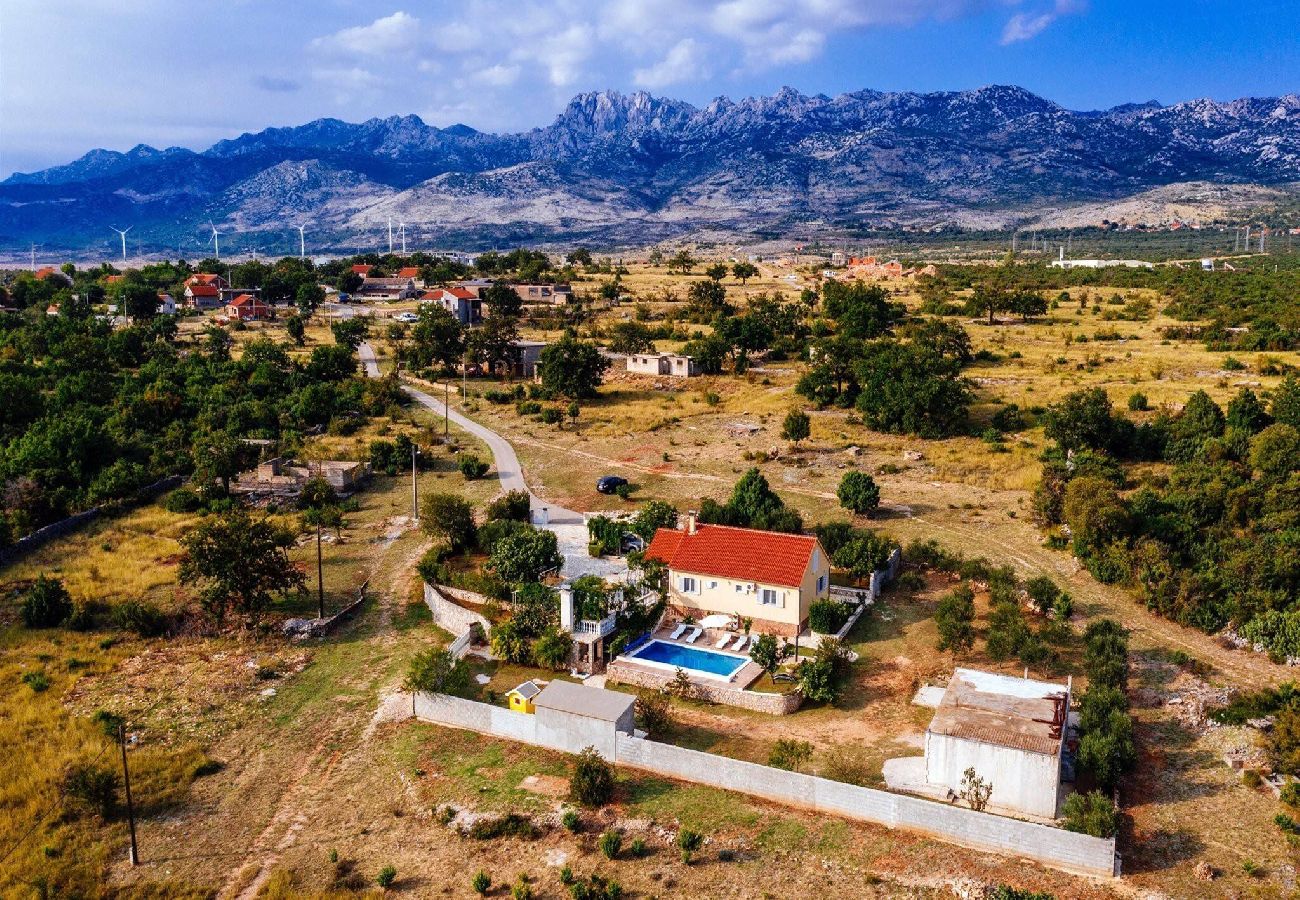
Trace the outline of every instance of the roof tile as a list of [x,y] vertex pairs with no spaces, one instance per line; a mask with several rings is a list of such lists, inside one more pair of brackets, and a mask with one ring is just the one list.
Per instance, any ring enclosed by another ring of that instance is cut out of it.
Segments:
[[647,558],[658,559],[677,571],[790,587],[799,587],[818,543],[817,537],[715,525],[699,525],[693,535],[670,529],[658,529],[646,553]]

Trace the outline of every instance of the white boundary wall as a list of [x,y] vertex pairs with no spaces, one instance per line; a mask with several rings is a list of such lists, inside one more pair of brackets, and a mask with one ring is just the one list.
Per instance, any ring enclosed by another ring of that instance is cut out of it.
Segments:
[[417,694],[413,700],[416,718],[571,753],[592,745],[606,758],[614,762],[697,783],[859,821],[922,832],[937,839],[973,849],[1029,858],[1049,866],[1089,876],[1118,876],[1119,863],[1113,838],[1103,839],[900,794],[858,786],[682,748],[616,732],[611,723],[575,722],[573,729],[539,721],[539,716],[442,695]]

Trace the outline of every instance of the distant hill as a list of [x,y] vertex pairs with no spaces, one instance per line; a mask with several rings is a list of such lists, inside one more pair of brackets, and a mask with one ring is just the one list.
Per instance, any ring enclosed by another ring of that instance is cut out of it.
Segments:
[[700,233],[746,236],[912,224],[1003,227],[1011,223],[1094,224],[1113,207],[1127,216],[1233,216],[1289,196],[1300,177],[1300,97],[1130,104],[1103,111],[1073,112],[1016,86],[993,86],[970,91],[922,94],[863,91],[833,97],[804,95],[787,87],[771,97],[715,100],[703,108],[642,93],[593,92],[576,96],[551,124],[522,134],[492,135],[461,125],[439,130],[410,115],[352,124],[333,119],[242,135],[200,152],[139,146],[126,153],[96,149],[72,163],[0,182],[0,244],[86,251],[116,241],[107,226],[132,227],[146,248],[200,255],[210,219],[231,235],[222,246],[285,245],[294,225],[309,222],[316,250],[374,247],[389,218],[406,222],[413,242],[499,247],[522,241],[584,241],[600,246]]

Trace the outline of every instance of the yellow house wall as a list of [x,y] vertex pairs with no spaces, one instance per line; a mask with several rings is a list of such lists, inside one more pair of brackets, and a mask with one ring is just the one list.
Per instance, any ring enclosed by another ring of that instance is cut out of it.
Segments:
[[[829,595],[830,568],[824,552],[818,547],[814,552],[799,587],[784,586],[736,580],[678,570],[670,570],[670,600],[675,606],[699,612],[700,617],[714,612],[781,623],[792,627],[806,622],[812,600]],[[766,605],[760,602],[764,588],[777,591],[777,605]],[[695,578],[697,590],[691,594],[682,590],[683,577]],[[817,586],[819,576],[823,579],[823,588],[819,593]],[[750,585],[756,585],[753,591],[748,590]]]

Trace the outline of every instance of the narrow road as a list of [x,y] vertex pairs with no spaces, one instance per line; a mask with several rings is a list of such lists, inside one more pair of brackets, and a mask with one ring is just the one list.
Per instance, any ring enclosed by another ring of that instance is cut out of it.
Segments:
[[[487,444],[493,455],[498,478],[504,491],[520,490],[529,494],[534,512],[546,509],[549,524],[586,525],[582,514],[548,502],[531,491],[523,475],[522,467],[513,447],[505,438],[444,404],[442,400],[408,385],[403,385],[403,389],[418,403],[439,416],[446,416],[460,428]],[[358,353],[368,377],[379,378],[381,374],[373,348],[366,341],[358,346]]]

